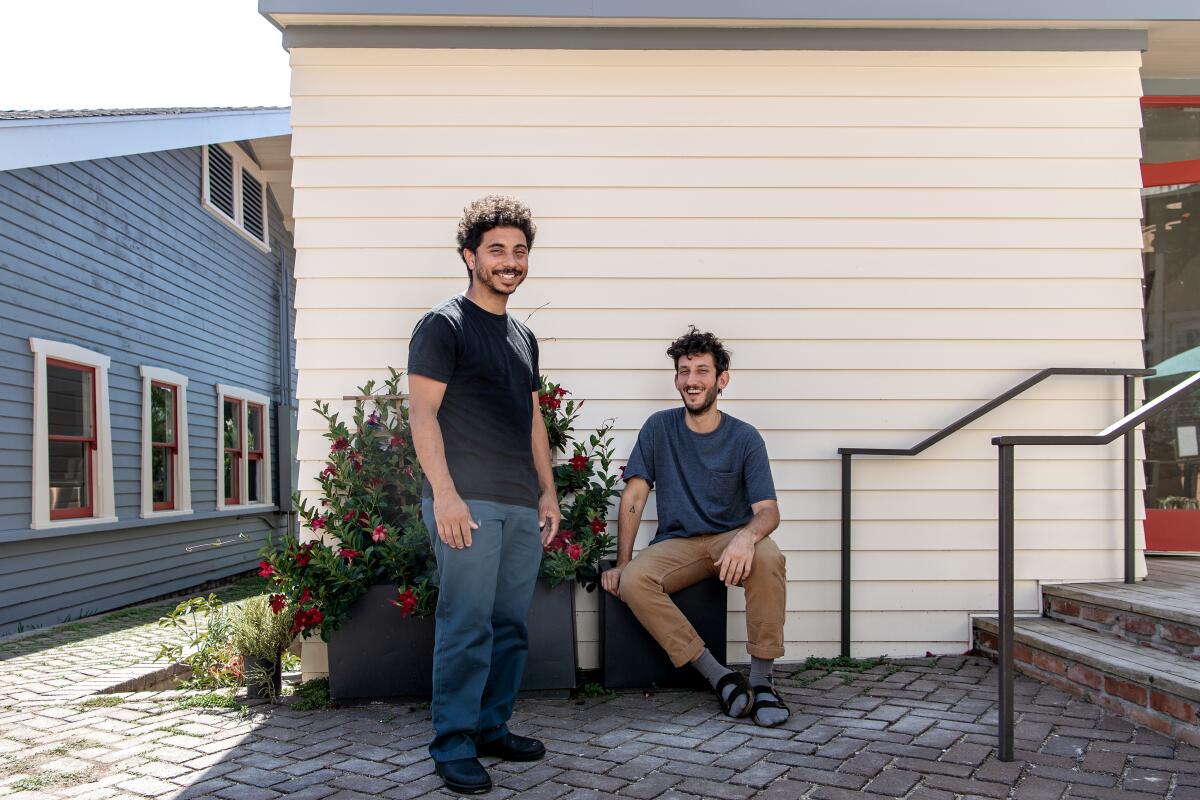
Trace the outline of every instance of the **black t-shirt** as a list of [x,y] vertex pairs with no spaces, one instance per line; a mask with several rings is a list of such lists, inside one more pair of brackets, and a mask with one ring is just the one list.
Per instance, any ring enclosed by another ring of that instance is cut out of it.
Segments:
[[[532,393],[539,389],[538,346],[531,329],[507,314],[497,315],[484,310],[460,294],[431,309],[416,323],[409,348],[408,372],[447,384],[438,416],[448,468],[459,496],[537,508],[538,484],[532,453]],[[426,481],[423,494],[432,497],[430,484]]]

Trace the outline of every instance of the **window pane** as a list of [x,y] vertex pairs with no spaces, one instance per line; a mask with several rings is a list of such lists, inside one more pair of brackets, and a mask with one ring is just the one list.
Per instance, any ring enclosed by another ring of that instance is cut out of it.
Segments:
[[238,481],[236,471],[236,457],[228,453],[224,453],[224,477],[223,481],[224,485],[224,496],[227,501],[236,500],[236,496],[238,491]]
[[49,470],[50,506],[52,510],[88,508],[91,504],[91,478],[89,472],[89,456],[90,444],[83,442],[71,442],[49,441]]
[[92,419],[93,377],[91,372],[47,363],[47,393],[48,431],[51,436],[92,436]]
[[1142,132],[1143,160],[1148,163],[1159,163],[1200,159],[1200,105],[1175,107],[1148,107],[1143,110],[1143,125]]
[[173,503],[173,455],[168,449],[156,447],[152,449],[152,491],[153,503]]
[[248,495],[247,502],[253,503],[257,502],[261,502],[261,477],[263,461],[256,459],[251,459],[247,461],[248,483]]
[[240,401],[225,399],[224,404],[223,419],[225,447],[231,449],[240,449]]
[[152,385],[151,392],[151,411],[152,441],[158,443],[175,444],[175,389],[172,387]]
[[[1158,374],[1144,381],[1147,402],[1166,391],[1200,369],[1200,184],[1175,187],[1157,187],[1144,189],[1145,350],[1147,366],[1155,368]],[[1200,498],[1200,396],[1193,393],[1149,420],[1144,433],[1147,484],[1146,505],[1150,508],[1171,508]]]
[[247,439],[249,451],[258,451],[262,450],[261,441],[263,410],[262,406],[250,404],[247,410]]

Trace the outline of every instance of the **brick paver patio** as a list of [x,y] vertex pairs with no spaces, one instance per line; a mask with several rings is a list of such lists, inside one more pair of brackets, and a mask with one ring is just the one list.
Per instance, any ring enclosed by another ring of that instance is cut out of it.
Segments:
[[[834,800],[853,796],[921,800],[978,797],[1035,800],[1063,798],[1200,800],[1200,751],[1106,714],[1094,706],[1032,681],[1018,679],[1017,763],[995,760],[995,671],[989,662],[968,656],[890,662],[863,673],[809,671],[780,682],[794,714],[785,727],[769,731],[723,717],[711,695],[692,692],[630,693],[584,700],[524,699],[518,703],[514,729],[543,738],[550,752],[545,760],[530,764],[490,763],[497,788],[485,797],[558,798],[808,798]],[[7,798],[222,798],[226,800],[325,799],[446,797],[423,749],[430,737],[428,710],[417,704],[373,704],[337,710],[297,711],[285,705],[234,710],[181,707],[182,692],[146,692],[92,696],[78,684],[142,662],[157,649],[158,628],[129,616],[60,628],[32,639],[0,640],[0,796]]]

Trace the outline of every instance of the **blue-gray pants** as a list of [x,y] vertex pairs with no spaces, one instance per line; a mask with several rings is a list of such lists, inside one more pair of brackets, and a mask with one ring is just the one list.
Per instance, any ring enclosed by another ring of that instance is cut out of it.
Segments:
[[472,531],[472,546],[462,549],[451,548],[437,537],[431,500],[425,498],[422,508],[424,521],[431,534],[439,575],[433,678],[432,717],[435,737],[428,750],[436,763],[476,756],[476,744],[499,738],[508,732],[507,725],[523,675],[528,643],[526,620],[540,563],[541,547],[536,508],[469,499],[465,500],[479,528]]

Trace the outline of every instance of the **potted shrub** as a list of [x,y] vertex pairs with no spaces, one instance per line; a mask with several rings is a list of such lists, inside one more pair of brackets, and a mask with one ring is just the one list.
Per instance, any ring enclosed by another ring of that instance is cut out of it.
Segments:
[[606,423],[584,441],[575,441],[573,426],[584,403],[567,399],[568,390],[542,376],[539,403],[555,462],[554,477],[562,515],[559,533],[544,549],[540,575],[529,617],[530,649],[521,689],[574,689],[576,669],[574,582],[580,583],[587,591],[595,591],[598,581],[600,560],[612,550],[615,542],[607,530],[606,518],[610,502],[619,492],[615,489],[618,478],[611,470],[612,454],[611,423]]
[[264,594],[249,599],[239,606],[234,606],[228,614],[228,626],[230,643],[234,651],[240,655],[248,697],[273,701],[282,693],[282,655],[294,638],[292,631],[294,611],[281,606],[282,601],[277,597],[273,599]]
[[[399,391],[401,373],[389,368],[389,377],[377,390],[374,381],[361,387],[350,422],[343,421],[326,403],[318,402],[314,409],[326,421],[330,452],[318,479],[321,489],[317,504],[294,497],[301,518],[314,538],[304,542],[286,536],[267,545],[258,572],[273,585],[272,608],[293,613],[292,633],[318,635],[329,643],[330,694],[336,698],[380,697],[427,694],[431,690],[433,619],[437,593],[437,571],[428,533],[419,514],[423,476],[411,439],[407,408]],[[574,685],[574,614],[569,582],[577,579],[594,589],[599,557],[613,545],[603,520],[617,479],[609,474],[612,446],[605,427],[585,443],[572,442],[572,425],[582,404],[564,400],[567,390],[543,380],[540,405],[556,454],[573,456],[555,467],[556,483],[564,500],[564,529],[543,555],[542,576],[531,613],[531,644],[526,688],[568,688]],[[571,654],[567,670],[564,658],[547,648],[565,645]],[[559,665],[555,677],[533,674],[545,665]],[[567,621],[570,628],[540,624],[546,617]]]

